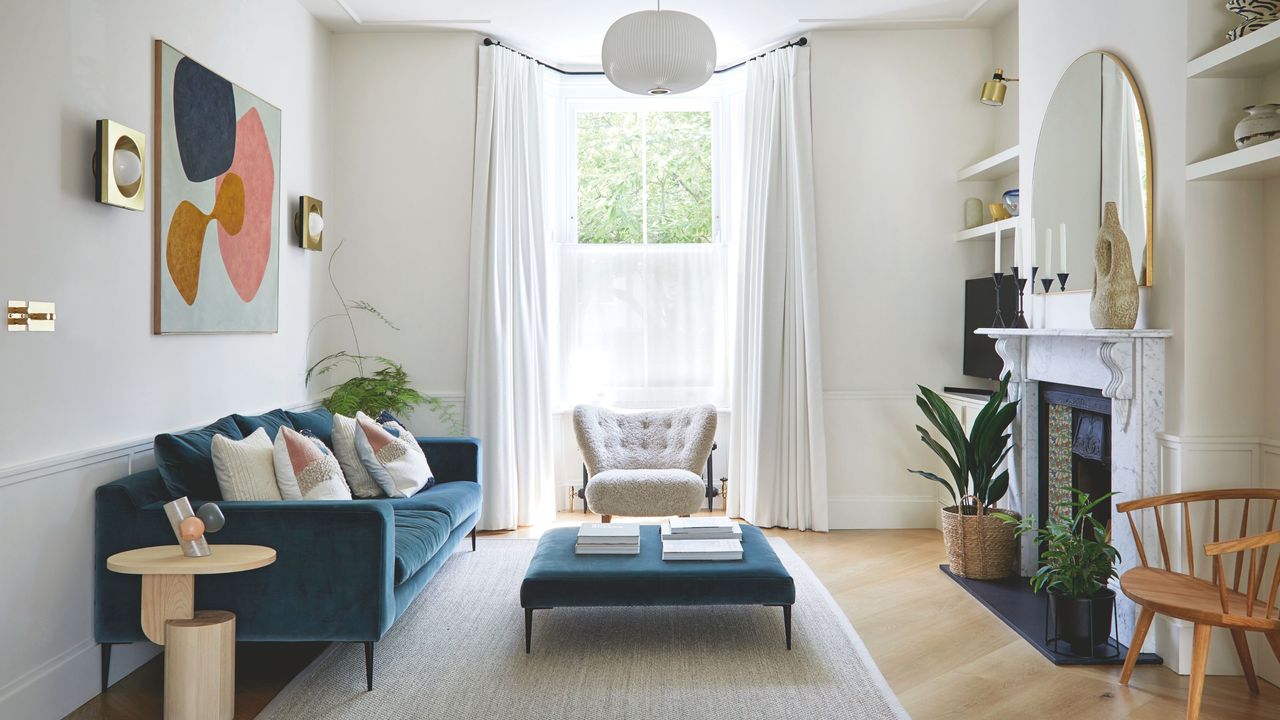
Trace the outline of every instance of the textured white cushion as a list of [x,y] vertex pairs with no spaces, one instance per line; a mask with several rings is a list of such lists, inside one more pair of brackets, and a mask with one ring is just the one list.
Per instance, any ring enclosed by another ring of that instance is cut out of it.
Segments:
[[356,419],[334,413],[333,420],[332,441],[334,454],[339,462],[344,476],[353,496],[359,498],[384,497],[385,493],[369,473],[359,455],[356,445]]
[[325,445],[316,438],[303,435],[288,427],[280,427],[273,449],[274,468],[280,495],[286,500],[351,500],[352,496],[337,460]]
[[212,458],[216,477],[223,499],[230,501],[252,501],[281,500],[282,496],[278,490],[272,456],[272,443],[264,428],[260,428],[242,440],[234,440],[222,435],[215,435],[212,440]]
[[367,471],[389,497],[409,497],[433,484],[434,479],[424,452],[413,436],[397,423],[391,422],[380,424],[359,411],[356,416],[356,447]]
[[586,487],[586,502],[591,511],[599,514],[647,517],[691,514],[697,511],[705,500],[705,485],[699,475],[682,469],[650,470],[629,469],[604,471],[591,477]]

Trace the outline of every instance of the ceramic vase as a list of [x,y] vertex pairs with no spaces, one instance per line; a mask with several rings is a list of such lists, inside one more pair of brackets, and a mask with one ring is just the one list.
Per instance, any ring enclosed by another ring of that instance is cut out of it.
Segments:
[[1095,281],[1090,306],[1090,319],[1095,329],[1132,329],[1136,325],[1139,302],[1138,289],[1129,242],[1120,224],[1116,202],[1106,202],[1103,224],[1099,232],[1094,251],[1095,267]]
[[1236,148],[1241,149],[1280,137],[1280,104],[1262,104],[1242,108],[1248,115],[1237,124],[1234,133]]
[[1226,0],[1225,5],[1226,9],[1240,17],[1244,22],[1227,33],[1227,40],[1233,41],[1270,24],[1280,17],[1280,0]]
[[983,224],[983,212],[982,201],[977,198],[968,198],[964,204],[964,223],[965,229],[971,229],[979,226]]

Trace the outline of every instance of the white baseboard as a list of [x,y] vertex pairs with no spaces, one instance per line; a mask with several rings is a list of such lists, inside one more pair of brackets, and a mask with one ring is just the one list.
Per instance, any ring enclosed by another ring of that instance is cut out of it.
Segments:
[[[100,649],[97,643],[89,640],[35,667],[0,690],[0,717],[11,718],[52,719],[63,718],[100,692]],[[109,684],[115,683],[161,652],[160,647],[148,642],[113,646]]]
[[832,530],[843,529],[880,529],[935,528],[940,505],[934,496],[841,496],[828,498],[829,526]]

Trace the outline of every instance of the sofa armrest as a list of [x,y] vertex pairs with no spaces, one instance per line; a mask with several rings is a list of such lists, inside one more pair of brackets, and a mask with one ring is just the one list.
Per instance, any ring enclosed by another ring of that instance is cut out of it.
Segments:
[[480,450],[480,439],[471,437],[416,437],[426,455],[437,483],[460,481],[482,482],[482,460]]
[[[374,500],[343,501],[219,502],[227,521],[221,532],[207,536],[214,554],[219,544],[260,544],[277,550],[274,564],[248,572],[201,576],[196,583],[196,607],[236,612],[238,638],[251,641],[371,641],[380,639],[395,619],[394,580],[394,517],[388,502]],[[162,507],[158,503],[137,510],[132,519],[99,515],[95,623],[99,642],[127,642],[140,639],[140,578],[107,571],[105,557],[122,550],[176,542]]]

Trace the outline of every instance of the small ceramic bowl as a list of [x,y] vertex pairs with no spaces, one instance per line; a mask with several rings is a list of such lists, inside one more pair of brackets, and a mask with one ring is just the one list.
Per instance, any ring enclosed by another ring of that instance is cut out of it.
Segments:
[[993,221],[1000,221],[1008,219],[1012,216],[1002,203],[989,203],[988,208]]

